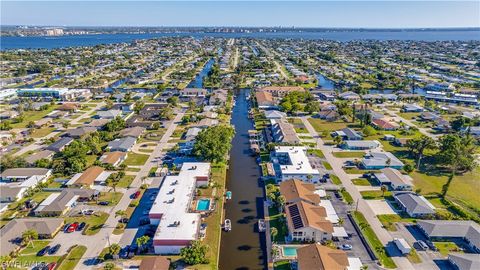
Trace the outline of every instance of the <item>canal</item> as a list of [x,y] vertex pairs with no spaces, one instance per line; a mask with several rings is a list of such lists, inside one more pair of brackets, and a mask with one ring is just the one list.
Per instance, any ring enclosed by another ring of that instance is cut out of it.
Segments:
[[250,119],[248,119],[248,105],[245,99],[248,90],[243,89],[236,92],[236,105],[233,110],[231,122],[235,127],[235,137],[233,138],[227,182],[227,189],[233,192],[232,199],[226,202],[225,207],[225,218],[232,220],[232,230],[229,232],[222,232],[219,269],[224,270],[241,270],[266,269],[265,234],[259,234],[257,227],[257,220],[264,217],[263,208],[263,191],[262,184],[259,180],[260,175],[260,171],[254,157],[250,155],[248,134],[248,130],[253,129],[253,125]]
[[187,86],[187,88],[203,88],[203,81],[204,77],[206,77],[212,68],[215,62],[213,58],[209,59],[202,69],[195,77]]

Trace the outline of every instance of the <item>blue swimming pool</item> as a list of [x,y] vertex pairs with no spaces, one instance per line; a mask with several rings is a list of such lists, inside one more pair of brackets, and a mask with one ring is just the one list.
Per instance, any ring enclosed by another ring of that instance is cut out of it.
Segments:
[[283,255],[289,257],[296,257],[297,255],[297,248],[299,247],[295,247],[287,246],[285,247],[283,247]]
[[200,199],[199,201],[198,199],[196,210],[199,211],[204,211],[209,210],[210,203],[210,199]]

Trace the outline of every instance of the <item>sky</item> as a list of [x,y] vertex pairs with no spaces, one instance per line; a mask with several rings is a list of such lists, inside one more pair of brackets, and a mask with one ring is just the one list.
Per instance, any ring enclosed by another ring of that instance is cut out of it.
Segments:
[[480,27],[480,1],[363,1],[359,0],[351,1],[200,1],[151,1],[147,2],[139,1],[5,1],[1,0],[1,25],[97,26],[244,26],[267,27],[281,26],[292,27],[384,28],[471,27]]

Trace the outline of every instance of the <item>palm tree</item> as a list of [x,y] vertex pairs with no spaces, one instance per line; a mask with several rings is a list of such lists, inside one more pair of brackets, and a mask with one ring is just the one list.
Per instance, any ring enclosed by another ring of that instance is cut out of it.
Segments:
[[127,214],[125,210],[117,210],[115,213],[115,217],[116,217],[120,216],[122,220],[123,219],[126,218]]
[[136,239],[136,243],[143,252],[144,249],[144,245],[146,245],[150,239],[150,237],[146,235],[143,236]]
[[276,227],[272,227],[271,229],[270,227],[270,232],[272,243],[273,241],[278,234],[278,229]]
[[386,185],[382,185],[381,188],[382,193],[382,197],[384,197],[384,195],[387,190],[387,186]]
[[110,246],[109,247],[109,254],[113,256],[119,254],[119,253],[121,249],[120,245],[115,243]]
[[39,239],[38,238],[38,233],[37,231],[33,229],[31,229],[24,231],[22,234],[22,240],[24,244],[32,244],[32,247],[34,247],[33,240]]
[[334,138],[334,142],[337,146],[341,144],[343,140],[342,138],[343,137],[337,136]]

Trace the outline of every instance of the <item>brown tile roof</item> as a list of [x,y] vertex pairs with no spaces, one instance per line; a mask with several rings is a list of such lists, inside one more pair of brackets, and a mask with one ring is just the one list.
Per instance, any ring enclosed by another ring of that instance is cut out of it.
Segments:
[[343,251],[334,249],[318,244],[311,244],[300,248],[297,250],[298,268],[300,270],[310,270],[314,269],[323,270],[346,270],[349,265],[347,254]]
[[[324,232],[329,233],[333,233],[333,226],[331,222],[326,219],[327,215],[325,207],[319,206],[315,206],[305,202],[301,201],[291,205],[297,205],[301,219],[302,219],[303,227],[311,227]],[[290,206],[286,206],[287,221],[289,224],[289,228],[293,228],[292,216],[290,213]]]
[[320,203],[320,197],[314,193],[315,189],[314,184],[306,183],[296,179],[292,179],[290,180],[284,181],[280,183],[280,192],[285,198],[287,203],[290,202],[296,202],[301,200],[317,205]]
[[299,86],[269,86],[261,88],[262,91],[267,91],[271,92],[280,91],[295,91],[304,92],[305,90],[305,89]]
[[256,92],[256,94],[255,95],[258,103],[267,103],[265,102],[273,103],[273,97],[271,93],[260,91],[262,92]]
[[77,103],[63,103],[62,105],[58,107],[58,110],[67,111],[76,110],[79,106],[79,104]]
[[139,270],[168,270],[170,265],[170,261],[165,257],[159,256],[154,256],[156,257],[151,257],[143,258],[139,268]]
[[104,170],[102,167],[97,166],[93,166],[84,171],[80,177],[75,181],[75,184],[88,185],[92,185],[95,180]]
[[125,152],[115,151],[114,152],[110,152],[106,153],[101,157],[101,161],[102,163],[115,164],[120,158],[124,158],[126,155],[126,153]]

